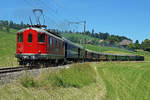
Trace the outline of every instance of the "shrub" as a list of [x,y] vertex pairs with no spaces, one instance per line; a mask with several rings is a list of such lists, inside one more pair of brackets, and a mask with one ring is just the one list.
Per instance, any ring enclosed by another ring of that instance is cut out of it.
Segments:
[[30,77],[27,73],[23,78],[22,76],[21,83],[23,86],[28,88],[29,87],[34,87],[38,86],[38,82],[31,76]]

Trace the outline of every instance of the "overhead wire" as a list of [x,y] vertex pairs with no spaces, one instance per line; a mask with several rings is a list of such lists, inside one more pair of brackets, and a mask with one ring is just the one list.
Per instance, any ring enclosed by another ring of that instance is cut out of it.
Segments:
[[[30,0],[30,3],[28,0],[24,0],[25,3],[29,6],[30,4],[30,8],[32,5],[33,8],[37,8],[37,5],[34,4],[37,2],[31,3],[33,1]],[[44,17],[48,17],[49,20],[45,22],[51,23],[50,22],[50,20],[54,20],[53,19],[47,16]],[[39,4],[38,5],[39,7]],[[42,8],[42,7],[41,6],[41,8]]]
[[[56,28],[56,27],[59,28],[61,27],[63,31],[63,27],[66,31],[66,28],[68,31],[68,27],[70,29],[71,28],[69,24],[67,23],[70,21],[67,21],[63,22],[62,19],[63,19],[61,15],[59,15],[57,10],[52,9],[52,6],[51,8],[48,4],[47,6],[48,3],[46,3],[42,0],[38,0],[38,1],[33,0],[27,1],[29,0],[24,0],[26,3],[27,4],[31,6],[29,7],[33,6],[35,8],[39,7],[47,11],[44,12],[48,13],[50,13],[45,16],[45,18],[49,20],[45,20],[47,21],[45,22],[49,24],[50,27],[50,25]],[[54,17],[52,18],[48,15],[50,14],[52,14],[50,15]],[[77,26],[75,26],[76,28],[77,30]],[[57,5],[54,6],[57,7]],[[52,24],[53,22],[53,26]],[[33,2],[35,3],[32,3]],[[55,20],[57,21],[54,21]]]
[[[68,23],[67,23],[68,21],[65,22],[65,23],[64,22],[62,23],[62,19],[65,19],[56,11],[56,13],[55,13],[56,15],[53,16],[57,16],[55,18],[57,18],[58,19],[58,21],[60,24],[65,24],[63,26],[67,27],[68,30],[68,27],[69,26]],[[47,9],[48,12],[51,13],[51,12],[49,12],[49,10],[51,7],[50,7],[47,5],[48,3],[46,3],[43,1],[42,0],[39,0],[41,2],[41,4],[43,4],[44,5],[44,7],[47,7],[45,9]],[[62,25],[59,25],[59,26],[62,26]],[[57,7],[57,4],[56,7]],[[53,0],[54,1],[54,0]],[[61,18],[62,18],[62,19]],[[66,29],[65,30],[66,30]]]
[[[54,22],[54,18],[58,21],[56,22],[55,20],[55,26],[59,27],[58,26],[56,23],[59,22],[60,23],[61,22],[60,15],[55,15],[58,13],[54,12],[50,12],[50,7],[48,6],[44,3],[39,0],[38,1],[38,2],[34,2],[34,5],[36,3],[36,5],[40,6],[42,9],[47,10],[45,11],[51,14],[52,17],[53,15],[53,22]],[[49,16],[45,16],[49,18],[47,19],[52,19],[52,18],[49,17]],[[31,0],[31,2],[32,2],[32,1]],[[49,15],[49,14],[48,13],[48,15]],[[58,16],[59,16],[59,17],[58,18]],[[50,23],[50,22],[49,21],[49,23]]]

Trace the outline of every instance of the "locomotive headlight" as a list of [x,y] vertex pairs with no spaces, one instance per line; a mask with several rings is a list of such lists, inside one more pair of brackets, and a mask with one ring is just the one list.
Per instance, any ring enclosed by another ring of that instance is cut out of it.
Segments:
[[19,51],[21,55],[22,51],[22,50]]
[[41,54],[41,51],[39,49],[38,54]]

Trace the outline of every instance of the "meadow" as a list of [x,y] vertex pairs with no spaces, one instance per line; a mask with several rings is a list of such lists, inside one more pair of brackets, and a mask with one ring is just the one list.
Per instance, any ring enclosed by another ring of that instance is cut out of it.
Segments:
[[100,78],[98,74],[97,70],[88,63],[84,64],[75,64],[71,66],[71,67],[67,69],[63,69],[57,72],[53,72],[49,71],[50,72],[43,71],[43,73],[37,77],[35,78],[27,74],[25,74],[25,76],[13,83],[4,85],[0,87],[0,100],[94,100],[99,100],[99,99],[104,97],[105,92],[105,87],[102,80]]
[[150,73],[150,63],[138,62],[104,62],[106,63],[96,64],[94,65],[98,67],[98,71],[105,84],[107,93],[106,92],[105,100],[150,100],[150,79],[149,81]]
[[17,59],[15,58],[16,44],[16,38],[17,30],[12,29],[11,28],[9,33],[8,33],[4,31],[0,31],[0,66],[15,66],[19,65],[17,63]]
[[150,66],[149,62],[104,62],[96,63],[92,62],[94,63],[77,64],[73,64],[70,68],[66,69],[63,69],[57,72],[53,72],[49,71],[47,74],[44,70],[43,73],[37,77],[32,77],[27,74],[21,79],[19,79],[13,83],[4,85],[0,87],[0,100],[42,100],[96,100],[149,100],[150,98],[150,79],[149,81],[150,73]]

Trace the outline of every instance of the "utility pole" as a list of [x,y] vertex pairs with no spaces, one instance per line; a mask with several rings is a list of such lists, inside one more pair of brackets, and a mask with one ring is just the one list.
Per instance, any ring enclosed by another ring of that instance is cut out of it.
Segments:
[[[68,23],[70,27],[71,24],[79,24],[83,23],[84,27],[83,28],[83,35],[87,34],[86,33],[86,20],[78,22],[73,22],[69,21]],[[86,38],[84,36],[83,38],[82,41],[83,39],[83,44],[86,44]]]
[[86,32],[86,19],[84,22],[84,35]]
[[83,30],[85,35],[86,31],[86,19],[85,21],[75,22],[73,22],[69,21],[68,23],[69,25],[74,24],[78,24],[83,23],[84,25],[84,29]]
[[[71,22],[69,21],[68,23],[69,25],[74,24],[78,24],[83,23],[84,27],[83,32],[84,30],[83,34],[82,43],[85,50],[86,48],[86,37],[85,39],[86,31],[86,20],[78,22]],[[84,56],[83,58],[85,58]],[[80,41],[81,43],[81,40]],[[84,53],[84,55],[85,55],[85,54]]]

